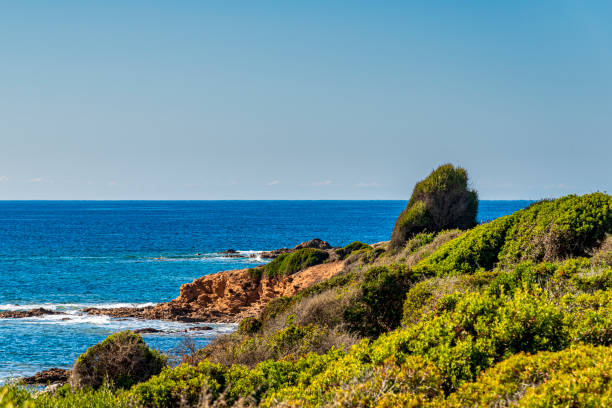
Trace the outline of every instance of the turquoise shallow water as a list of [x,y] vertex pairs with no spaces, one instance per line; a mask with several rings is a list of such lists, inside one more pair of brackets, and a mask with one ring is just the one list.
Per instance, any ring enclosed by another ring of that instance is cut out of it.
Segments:
[[[238,259],[225,257],[218,253],[231,248],[248,253],[290,246],[317,237],[339,246],[358,240],[371,243],[388,239],[395,219],[405,205],[405,201],[168,201],[90,202],[68,201],[49,202],[41,201],[18,202],[0,201],[0,311],[45,307],[61,312],[55,315],[26,319],[0,319],[0,381],[13,376],[29,375],[42,369],[53,367],[69,367],[78,355],[113,332],[129,328],[155,327],[170,333],[160,335],[145,335],[145,340],[152,346],[167,352],[176,346],[191,325],[165,322],[111,319],[107,317],[83,315],[79,310],[88,306],[113,307],[159,303],[178,296],[180,285],[201,276],[223,270],[241,268],[258,264],[258,259]],[[527,206],[529,201],[480,201],[479,221],[488,221]],[[217,335],[234,329],[234,325],[212,325],[215,330],[190,334],[199,345],[204,345]]]

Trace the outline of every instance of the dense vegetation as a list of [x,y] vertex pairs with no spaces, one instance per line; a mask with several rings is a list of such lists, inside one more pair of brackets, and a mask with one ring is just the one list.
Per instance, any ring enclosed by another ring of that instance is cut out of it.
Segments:
[[[398,249],[354,243],[335,252],[346,264],[344,271],[289,298],[279,298],[269,303],[259,317],[245,319],[234,334],[220,337],[204,349],[185,355],[180,366],[164,368],[160,373],[125,390],[112,383],[95,391],[62,389],[57,394],[36,397],[16,386],[4,387],[0,407],[9,406],[6,401],[46,407],[79,406],[87,394],[93,406],[130,406],[163,407],[195,406],[330,407],[465,407],[506,406],[541,407],[560,406],[583,407],[612,406],[612,197],[601,193],[537,202],[524,210],[468,230],[423,231],[412,236]],[[260,270],[273,276],[295,272],[294,268],[312,265],[312,250],[278,258]]]
[[465,169],[446,164],[437,168],[426,178],[415,185],[411,198],[406,208],[399,216],[394,227],[389,247],[393,250],[401,249],[407,241],[415,235],[422,232],[431,232],[435,233],[443,230],[456,228],[463,229],[471,228],[475,225],[478,205],[478,197],[476,192],[468,189],[468,176]]
[[327,251],[311,248],[303,248],[291,253],[281,254],[269,263],[259,267],[249,269],[249,273],[256,278],[261,278],[262,276],[273,277],[278,277],[292,274],[308,267],[316,265],[324,262],[328,259],[329,255]]

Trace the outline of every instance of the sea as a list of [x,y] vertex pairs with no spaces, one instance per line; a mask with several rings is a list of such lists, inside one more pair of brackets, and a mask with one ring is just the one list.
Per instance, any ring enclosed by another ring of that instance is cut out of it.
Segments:
[[[335,246],[343,246],[356,240],[371,243],[388,240],[396,218],[406,205],[406,201],[0,201],[0,311],[26,310],[41,307],[58,312],[52,315],[15,319],[0,319],[0,383],[53,367],[69,368],[80,354],[112,333],[126,329],[155,328],[164,333],[142,335],[149,346],[173,355],[187,337],[201,347],[219,335],[236,330],[233,324],[206,324],[214,329],[206,331],[190,331],[196,324],[90,316],[81,311],[87,307],[145,306],[168,301],[178,296],[180,286],[201,276],[225,270],[253,267],[264,262],[256,255],[261,251],[292,246],[313,238],[320,238]],[[479,201],[478,222],[486,222],[525,207],[532,201]],[[229,249],[240,251],[246,257],[233,259],[221,253]]]

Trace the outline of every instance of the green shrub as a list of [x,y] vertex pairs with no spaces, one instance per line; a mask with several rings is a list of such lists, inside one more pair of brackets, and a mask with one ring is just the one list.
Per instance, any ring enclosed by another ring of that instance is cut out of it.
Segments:
[[160,372],[165,365],[166,359],[156,351],[149,348],[144,341],[141,336],[128,331],[124,331],[110,336],[100,343],[91,347],[77,359],[73,367],[70,380],[73,389],[88,387],[97,389],[106,384],[113,387],[126,388],[143,381]]
[[455,296],[473,289],[474,285],[464,279],[452,277],[450,278],[434,278],[423,281],[415,285],[407,292],[403,307],[403,317],[402,321],[405,326],[413,325],[424,319],[431,313],[439,313],[449,309],[453,300]]
[[375,267],[368,270],[359,288],[359,292],[352,306],[345,311],[345,319],[352,330],[364,336],[375,337],[386,331],[393,330],[400,325],[402,317],[402,307],[406,293],[414,281],[410,269],[399,265],[384,267]]
[[32,399],[32,395],[24,388],[19,386],[13,385],[5,385],[0,387],[0,408],[11,408],[26,407],[26,408],[35,407],[34,402]]
[[563,406],[580,407],[607,407],[612,406],[612,360],[610,356],[612,351],[608,349],[608,355],[592,366],[587,367],[581,370],[560,374],[554,373],[554,377],[538,387],[531,387],[520,401],[520,406],[529,407],[559,407]]
[[354,252],[362,250],[370,250],[373,248],[369,245],[358,241],[355,241],[342,248],[336,248],[335,252],[341,260],[346,258],[346,257]]
[[405,353],[420,355],[428,358],[443,372],[446,391],[452,390],[464,381],[473,380],[480,371],[511,355],[522,351],[531,352],[542,350],[559,350],[568,344],[570,337],[564,313],[542,293],[536,290],[533,294],[520,289],[512,296],[481,293],[468,293],[461,295],[451,295],[441,313],[431,315],[426,319],[400,333],[398,339],[397,349]]
[[[511,406],[510,405],[537,407],[566,406],[581,407],[591,406],[595,407],[606,406],[601,398],[607,396],[609,402],[612,389],[610,382],[612,369],[612,350],[608,347],[597,347],[581,345],[557,352],[542,352],[532,355],[520,353],[509,358],[482,373],[475,382],[466,383],[460,387],[443,402],[439,401],[438,406],[459,407]],[[587,394],[584,388],[590,383],[592,387]]]
[[409,202],[405,210],[401,213],[396,222],[391,239],[390,248],[395,251],[401,249],[410,238],[419,233],[426,232],[435,233],[443,230],[456,228],[465,229],[473,227],[476,223],[476,218],[478,203],[477,192],[468,189],[468,177],[465,169],[447,164],[439,167],[435,170],[425,179],[416,184]]
[[207,361],[202,361],[197,366],[181,365],[173,369],[164,369],[160,374],[153,377],[147,381],[139,384],[132,388],[131,393],[137,401],[147,407],[166,408],[184,406],[196,406],[203,393],[210,397],[214,400],[219,397],[226,387],[226,380],[225,376],[227,369],[220,364],[212,364]]
[[612,197],[601,192],[588,195],[580,196],[571,195],[552,201],[543,201],[487,224],[481,225],[445,244],[415,267],[416,272],[428,275],[453,275],[473,272],[480,269],[491,269],[497,265],[509,266],[525,260],[542,261],[553,261],[571,257],[584,256],[600,245],[607,233],[612,232]]
[[264,308],[263,312],[261,314],[260,319],[264,324],[269,321],[275,318],[288,309],[296,301],[295,296],[292,297],[283,296],[276,298],[269,301]]
[[365,264],[371,264],[373,263],[379,258],[385,254],[385,250],[384,249],[379,247],[379,248],[368,249],[362,250],[363,252],[362,262]]
[[259,319],[252,317],[247,317],[240,322],[237,330],[239,334],[245,335],[249,335],[257,333],[261,329],[262,325],[261,321]]
[[311,248],[302,248],[291,253],[283,254],[277,257],[268,264],[254,268],[248,269],[251,276],[255,278],[261,278],[262,276],[273,277],[277,277],[289,275],[315,265],[323,263],[330,257],[327,251]]
[[126,392],[114,390],[103,387],[95,391],[90,389],[78,390],[73,392],[68,389],[62,388],[58,391],[54,393],[44,393],[34,396],[33,394],[34,390],[8,385],[6,386],[0,386],[0,408],[75,408],[79,407],[98,408],[137,408],[139,407]]

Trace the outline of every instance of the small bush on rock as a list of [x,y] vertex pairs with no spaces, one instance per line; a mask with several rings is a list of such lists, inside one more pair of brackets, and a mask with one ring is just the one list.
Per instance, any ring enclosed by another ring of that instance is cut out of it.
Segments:
[[149,348],[140,335],[135,334],[130,331],[124,331],[110,336],[100,343],[90,348],[76,360],[72,372],[70,382],[73,389],[90,387],[96,390],[105,384],[120,388],[128,388],[135,384],[144,381],[157,374],[165,367],[166,359],[156,351]]
[[289,275],[312,266],[325,262],[329,257],[329,253],[323,250],[311,248],[304,248],[291,253],[283,254],[279,256],[269,263],[260,267],[248,269],[251,276],[255,278],[260,278],[264,276],[271,277],[277,277]]
[[337,255],[338,255],[340,259],[344,259],[349,255],[356,251],[372,249],[373,248],[369,245],[358,241],[355,241],[342,248],[337,248],[335,251]]

